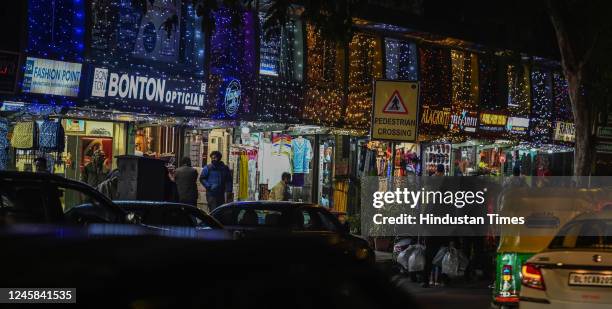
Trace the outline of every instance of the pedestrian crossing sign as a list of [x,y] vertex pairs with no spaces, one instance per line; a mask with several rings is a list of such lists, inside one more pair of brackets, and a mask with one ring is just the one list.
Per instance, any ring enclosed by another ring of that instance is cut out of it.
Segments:
[[418,118],[418,100],[419,86],[418,82],[387,80],[375,80],[372,109],[371,135],[372,139],[402,142],[414,142],[417,136]]
[[383,113],[394,114],[408,114],[408,110],[405,105],[401,96],[398,91],[399,90],[395,90],[383,109]]

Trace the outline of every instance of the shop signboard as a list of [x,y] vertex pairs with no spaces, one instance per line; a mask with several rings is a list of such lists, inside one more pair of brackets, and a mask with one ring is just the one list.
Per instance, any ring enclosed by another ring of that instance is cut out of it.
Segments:
[[206,100],[206,83],[202,81],[167,77],[160,74],[143,74],[135,72],[129,72],[100,67],[95,67],[92,74],[91,91],[91,99],[104,98],[119,103],[128,103],[136,108],[141,107],[145,107],[169,109],[176,111],[202,111]]
[[518,135],[527,135],[529,128],[530,121],[529,118],[517,117],[508,117],[506,127],[507,132]]
[[612,127],[605,127],[601,126],[603,127],[599,127],[597,133],[597,137],[603,139],[612,139]]
[[451,116],[451,112],[450,108],[445,108],[435,109],[428,106],[423,106],[421,109],[420,124],[421,126],[431,128],[437,128],[444,129],[448,127],[450,123]]
[[555,127],[553,136],[553,140],[557,141],[568,142],[575,142],[575,125],[572,123],[559,121],[555,123]]
[[0,51],[0,93],[14,93],[15,91],[17,79],[17,75],[19,64],[19,54],[10,52]]
[[65,127],[65,132],[76,133],[83,133],[85,130],[85,120],[67,119],[66,118],[64,129]]
[[452,113],[450,121],[449,128],[451,132],[462,132],[475,133],[477,128],[478,122],[478,112],[474,111],[462,109],[457,113]]
[[612,154],[612,142],[601,142],[596,145],[596,152],[599,153],[605,153]]
[[87,121],[85,125],[86,131],[86,135],[89,136],[95,136],[112,137],[113,135],[113,124],[114,123],[110,122]]
[[479,130],[486,132],[493,132],[493,133],[505,131],[507,123],[508,118],[505,114],[497,112],[481,112],[479,119]]
[[77,97],[79,93],[79,85],[81,77],[81,72],[82,64],[76,63],[28,57],[26,61],[22,88],[23,92],[32,93],[56,95],[64,96]]
[[374,85],[373,112],[373,118],[371,132],[372,139],[411,142],[415,141],[417,136],[418,108],[418,100],[419,84],[415,82],[383,80],[377,80]]

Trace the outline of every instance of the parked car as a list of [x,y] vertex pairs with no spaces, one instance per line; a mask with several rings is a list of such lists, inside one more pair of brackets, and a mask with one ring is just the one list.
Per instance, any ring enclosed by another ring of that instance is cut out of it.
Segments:
[[76,288],[76,308],[312,308],[419,308],[406,290],[396,286],[376,268],[337,251],[319,238],[274,238],[227,241],[158,237],[147,235],[128,235],[134,226],[122,224],[126,236],[114,232],[105,236],[103,230],[91,235],[92,225],[68,227],[63,225],[55,228],[49,225],[42,235],[16,233],[4,234],[0,230],[0,245],[6,254],[1,255],[3,284],[12,287],[47,287]]
[[0,225],[39,223],[69,223],[64,212],[73,207],[84,203],[88,203],[97,210],[100,222],[113,223],[132,223],[137,222],[138,217],[126,212],[98,191],[84,183],[67,179],[60,176],[47,173],[17,172],[11,171],[0,171]]
[[522,266],[521,279],[522,287],[519,299],[521,308],[610,308],[612,304],[612,209],[578,216],[567,223],[558,233],[543,252],[539,253],[528,259],[526,264]]
[[311,204],[291,202],[256,201],[258,202],[233,202],[217,208],[210,214],[215,218],[227,229],[233,231],[239,231],[245,237],[293,236],[325,238],[347,254],[350,254],[374,264],[375,258],[374,252],[366,240],[351,234],[346,225],[342,225],[335,216],[325,208]]
[[[132,213],[139,217],[141,223],[150,226],[163,228],[172,227],[185,227],[194,228],[200,230],[223,229],[222,225],[215,219],[202,210],[190,205],[179,203],[155,201],[112,201],[128,213]],[[91,221],[99,217],[99,209],[90,204],[85,204],[74,207],[67,212],[67,216],[74,217],[75,221],[87,219]]]

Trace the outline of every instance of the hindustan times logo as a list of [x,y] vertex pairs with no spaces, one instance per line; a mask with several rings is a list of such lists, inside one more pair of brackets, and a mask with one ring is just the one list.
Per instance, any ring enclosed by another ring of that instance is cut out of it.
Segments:
[[478,204],[482,206],[485,202],[485,196],[486,188],[479,191],[430,191],[423,188],[418,191],[411,191],[406,188],[402,189],[398,188],[394,191],[377,191],[373,193],[373,207],[378,209],[382,208],[385,204],[405,204],[411,208],[415,208],[419,205],[433,204],[442,205],[452,205],[458,208],[462,208],[466,205]]

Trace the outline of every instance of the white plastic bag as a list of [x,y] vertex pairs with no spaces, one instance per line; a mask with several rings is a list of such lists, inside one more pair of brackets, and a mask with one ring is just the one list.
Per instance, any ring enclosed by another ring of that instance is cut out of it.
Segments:
[[442,274],[446,274],[450,277],[457,277],[459,274],[459,258],[458,254],[457,249],[450,247],[442,259]]
[[412,253],[415,249],[414,245],[410,245],[404,250],[398,254],[397,261],[404,269],[408,270],[409,268],[409,259]]
[[414,251],[412,253],[409,258],[408,267],[408,271],[410,272],[414,272],[423,271],[425,266],[425,247],[422,245],[418,244],[413,246],[415,246],[415,247]]
[[448,250],[449,249],[445,246],[442,246],[438,251],[434,257],[432,261],[433,266],[434,265],[441,266],[443,258],[447,252]]

